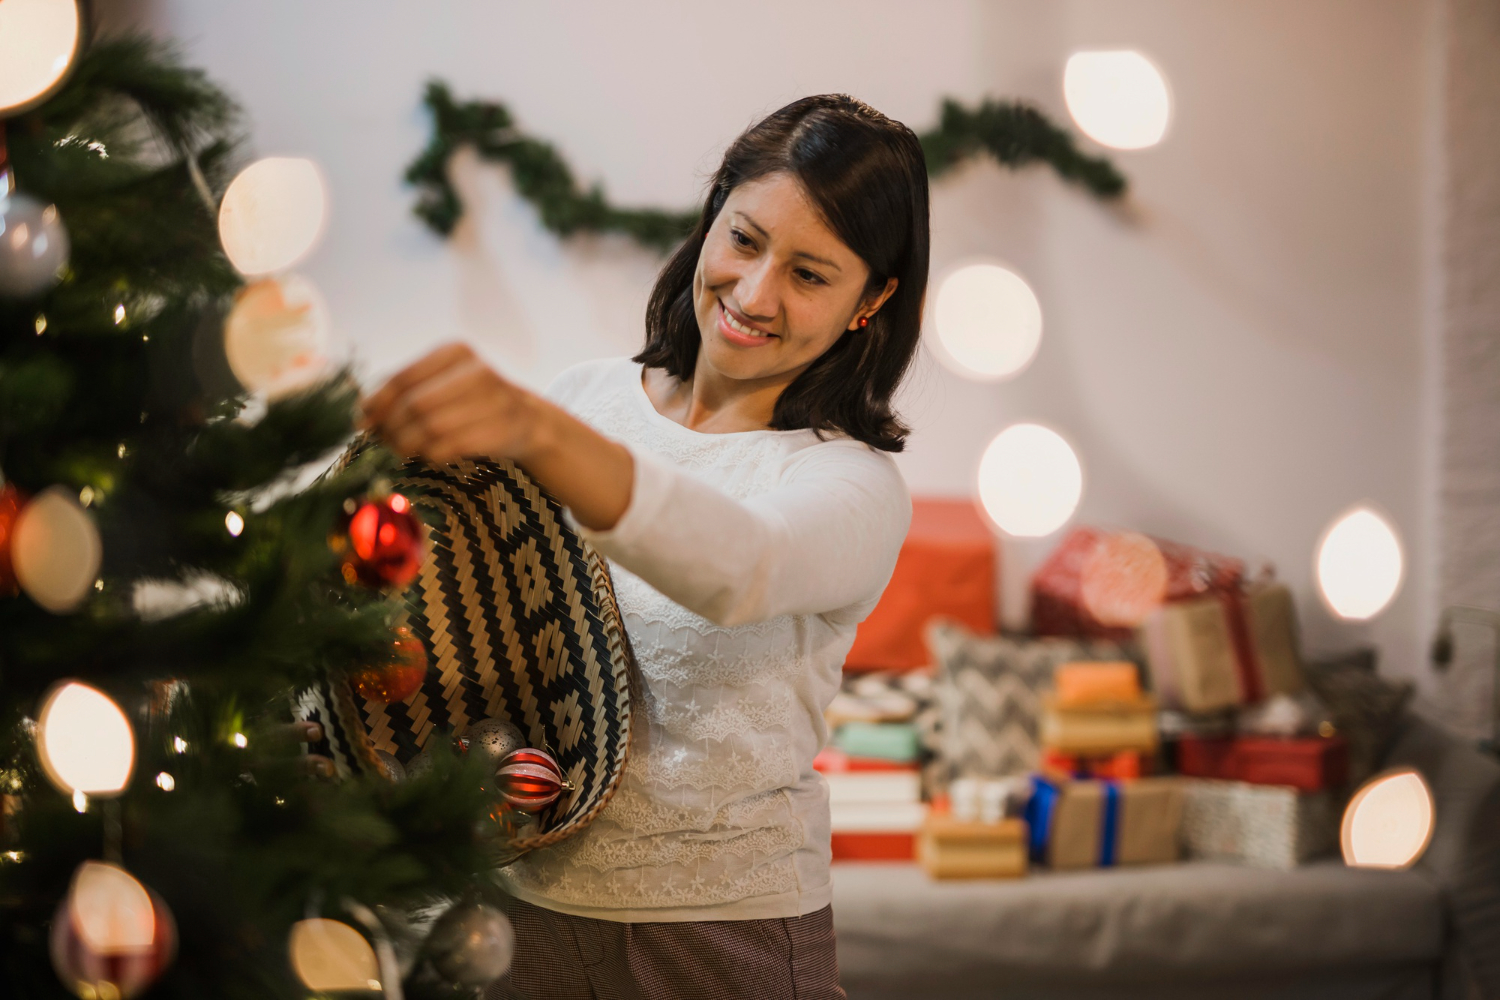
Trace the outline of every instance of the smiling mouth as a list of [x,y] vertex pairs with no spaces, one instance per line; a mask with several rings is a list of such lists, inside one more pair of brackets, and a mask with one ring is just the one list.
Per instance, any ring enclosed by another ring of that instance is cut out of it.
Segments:
[[737,318],[720,299],[719,303],[721,327],[733,340],[747,340],[762,343],[775,339],[775,335],[748,325]]

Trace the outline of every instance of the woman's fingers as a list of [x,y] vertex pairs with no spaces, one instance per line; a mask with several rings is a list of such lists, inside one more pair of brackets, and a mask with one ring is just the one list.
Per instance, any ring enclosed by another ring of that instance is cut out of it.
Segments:
[[361,402],[367,422],[373,426],[381,423],[392,406],[414,387],[452,367],[475,359],[472,349],[466,344],[454,343],[441,346],[411,364],[393,376],[374,394]]

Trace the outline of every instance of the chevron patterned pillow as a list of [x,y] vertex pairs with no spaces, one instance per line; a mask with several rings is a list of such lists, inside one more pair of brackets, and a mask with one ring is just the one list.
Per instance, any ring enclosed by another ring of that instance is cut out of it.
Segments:
[[1051,686],[1053,671],[1059,664],[1088,660],[1116,660],[1128,658],[1119,644],[1104,641],[976,635],[952,621],[938,620],[928,626],[926,639],[937,668],[938,703],[941,709],[941,754],[948,777],[1000,777],[1033,772],[1039,764],[1038,721],[1041,693]]

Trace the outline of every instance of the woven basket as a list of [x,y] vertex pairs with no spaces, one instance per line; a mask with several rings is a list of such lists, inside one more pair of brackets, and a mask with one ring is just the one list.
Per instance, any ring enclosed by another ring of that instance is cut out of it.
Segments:
[[431,666],[421,689],[405,701],[386,704],[359,698],[348,683],[324,682],[298,696],[295,715],[324,725],[324,741],[310,750],[332,758],[339,775],[382,773],[375,752],[385,750],[405,765],[437,734],[461,735],[473,722],[491,717],[517,725],[532,746],[550,749],[571,786],[512,847],[518,853],[559,842],[585,826],[610,799],[622,775],[629,748],[635,664],[620,617],[606,563],[564,520],[561,507],[512,462],[463,462],[439,466],[411,461],[394,483],[429,524],[429,548],[419,576],[405,594],[403,621],[426,646]]

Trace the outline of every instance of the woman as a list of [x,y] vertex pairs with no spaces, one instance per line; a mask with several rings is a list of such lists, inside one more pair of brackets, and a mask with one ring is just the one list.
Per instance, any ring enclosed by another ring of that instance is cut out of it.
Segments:
[[647,714],[616,796],[586,830],[505,869],[519,943],[509,982],[491,995],[529,997],[842,997],[834,954],[827,789],[811,762],[827,736],[821,713],[838,689],[842,660],[889,578],[910,518],[910,497],[888,453],[901,450],[905,433],[891,402],[917,347],[929,249],[927,178],[920,145],[911,130],[845,95],[798,100],[750,128],[727,149],[695,230],[662,270],[648,305],[646,347],[636,358],[583,363],[560,375],[543,399],[505,381],[462,346],[442,347],[399,374],[366,403],[368,422],[396,449],[440,462],[468,456],[511,457],[552,493],[613,566],[619,603],[645,681]]

